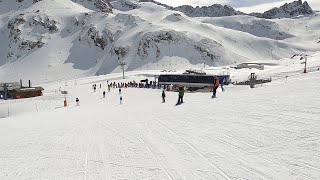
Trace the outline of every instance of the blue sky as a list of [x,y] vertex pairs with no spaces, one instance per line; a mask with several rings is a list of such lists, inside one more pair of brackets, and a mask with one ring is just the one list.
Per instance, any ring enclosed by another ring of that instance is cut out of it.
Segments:
[[[187,4],[187,5],[198,6],[205,6],[215,4],[224,4],[229,5],[237,9],[241,10],[245,12],[262,12],[271,8],[280,6],[287,2],[291,2],[295,0],[156,0],[159,2],[173,6],[177,6]],[[320,0],[309,0],[307,1],[314,10],[320,10]]]

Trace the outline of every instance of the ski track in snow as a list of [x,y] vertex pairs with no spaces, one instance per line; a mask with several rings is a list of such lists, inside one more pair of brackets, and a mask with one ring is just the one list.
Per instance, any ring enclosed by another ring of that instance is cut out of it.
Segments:
[[[116,75],[79,79],[77,84],[58,82],[47,84],[44,96],[39,98],[1,102],[2,107],[8,105],[12,112],[11,117],[0,118],[0,179],[102,179],[106,180],[119,179],[262,179],[319,179],[320,161],[319,149],[320,139],[319,108],[320,104],[317,91],[320,87],[319,72],[304,74],[297,70],[279,73],[280,78],[290,73],[290,77],[286,83],[281,78],[269,84],[252,89],[230,85],[224,93],[219,90],[217,99],[211,99],[211,93],[186,93],[184,99],[187,102],[179,106],[174,106],[178,95],[174,92],[167,92],[166,103],[161,103],[160,90],[152,89],[123,89],[123,104],[119,106],[119,96],[117,88],[107,92],[105,99],[101,97],[102,91],[106,89],[106,79],[121,80]],[[61,107],[64,97],[55,92],[60,86],[70,92],[67,98],[69,105],[66,109]],[[95,83],[101,83],[103,87],[94,93],[91,86]],[[129,77],[136,80],[143,79],[141,72]],[[80,97],[80,107],[72,102],[76,97]],[[274,73],[264,75],[272,76],[278,73]]]

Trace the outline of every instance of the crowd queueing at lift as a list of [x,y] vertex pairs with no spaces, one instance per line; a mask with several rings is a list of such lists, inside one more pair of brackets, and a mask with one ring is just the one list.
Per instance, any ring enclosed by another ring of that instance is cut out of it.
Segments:
[[[118,88],[119,94],[119,96],[122,92],[122,88],[154,88],[152,89],[159,88],[157,89],[163,88],[161,96],[162,98],[162,102],[165,103],[166,101],[166,95],[165,90],[170,91],[174,90],[173,89],[173,85],[172,84],[168,85],[159,85],[161,84],[154,81],[152,81],[148,82],[148,80],[144,80],[144,82],[142,82],[138,83],[134,81],[126,82],[121,82],[115,83],[117,82],[111,82],[109,85],[109,81],[107,81],[108,87],[108,91],[109,93],[111,88]],[[220,77],[214,76],[213,79],[213,85],[211,91],[212,89],[213,95],[212,93],[212,98],[216,98],[217,90],[218,89],[220,85],[223,92],[224,91],[224,87],[222,86],[226,83],[224,83],[224,79]],[[181,84],[179,84],[177,89],[178,91],[178,98],[177,105],[184,103],[183,99],[185,91],[185,87]],[[97,84],[93,84],[92,88],[94,92],[96,92],[97,86]],[[76,105],[79,106],[79,98],[76,98]],[[103,90],[102,97],[105,98],[106,94],[105,90],[104,92]],[[120,104],[122,104],[123,98],[121,95],[120,98]],[[99,87],[102,88],[102,84],[99,84]]]

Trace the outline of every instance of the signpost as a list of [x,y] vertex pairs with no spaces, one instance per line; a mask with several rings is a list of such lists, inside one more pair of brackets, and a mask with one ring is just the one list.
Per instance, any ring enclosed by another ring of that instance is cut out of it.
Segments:
[[305,60],[305,64],[304,73],[307,73],[307,55],[305,53],[304,56],[303,56]]
[[68,93],[68,91],[61,91],[61,94],[64,94],[65,98],[64,103],[64,107],[67,107],[67,101],[66,96]]

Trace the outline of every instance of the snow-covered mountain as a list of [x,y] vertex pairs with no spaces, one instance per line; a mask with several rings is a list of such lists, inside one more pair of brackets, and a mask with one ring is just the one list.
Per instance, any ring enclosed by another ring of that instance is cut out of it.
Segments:
[[200,6],[194,7],[187,5],[180,6],[173,9],[182,12],[188,16],[191,17],[216,17],[229,16],[238,15],[242,15],[246,14],[239,11],[237,11],[231,7],[226,5],[214,4],[215,5],[207,6],[198,7]]
[[109,2],[111,3],[113,8],[121,11],[127,11],[139,8],[141,7],[139,6],[137,1],[121,0],[114,0]]
[[96,10],[100,10],[101,12],[105,12],[107,13],[112,12],[112,6],[109,2],[109,0],[72,0],[72,1],[80,4],[89,9]]
[[295,17],[301,15],[310,15],[315,13],[309,5],[307,1],[303,2],[300,0],[290,3],[287,3],[282,6],[278,8],[274,8],[263,13],[262,14],[258,13],[252,13],[251,15],[258,17],[270,19],[277,18],[288,18]]
[[222,18],[206,17],[192,18],[162,5],[151,2],[142,2],[135,0],[106,1],[102,0],[45,0],[39,1],[26,0],[22,1],[0,1],[0,78],[6,81],[15,81],[20,78],[31,79],[35,82],[45,82],[60,79],[67,79],[122,71],[118,65],[122,61],[126,62],[125,70],[152,69],[177,69],[195,67],[202,67],[204,63],[211,66],[229,65],[235,62],[288,57],[306,50],[315,51],[320,49],[318,42],[320,37],[319,24],[320,19],[317,15],[298,19],[282,19],[268,20],[245,15],[238,15],[231,18],[221,17]]
[[[247,15],[249,15],[261,18],[271,19],[278,18],[290,18],[295,17],[299,15],[309,15],[315,13],[306,1],[303,4],[301,0],[300,0],[290,3],[286,3],[282,6],[278,8],[273,8],[263,13],[251,13]],[[246,14],[240,11],[238,11],[227,5],[216,4],[209,6],[193,7],[189,5],[184,5],[173,8],[175,10],[182,12],[186,15],[190,17],[219,17],[239,15],[246,15]]]

